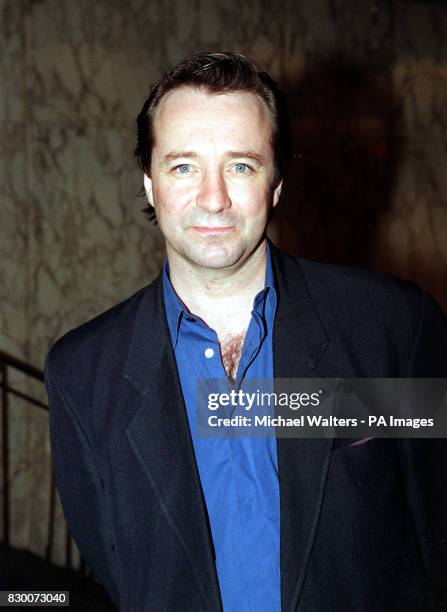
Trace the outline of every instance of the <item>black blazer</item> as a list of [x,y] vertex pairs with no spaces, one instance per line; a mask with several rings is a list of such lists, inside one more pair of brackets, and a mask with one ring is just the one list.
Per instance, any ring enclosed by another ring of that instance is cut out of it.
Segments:
[[[67,522],[85,560],[121,610],[139,612],[216,612],[222,609],[209,524],[164,310],[160,275],[151,285],[58,340],[47,356],[45,377],[49,396],[51,439],[55,475]],[[346,439],[278,439],[281,520],[280,525],[281,602],[283,612],[345,612],[424,611],[435,608],[435,600],[445,605],[446,529],[444,488],[447,483],[444,440],[403,440],[377,439],[352,447]],[[380,275],[293,258],[272,247],[272,258],[278,293],[278,305],[274,328],[274,372],[276,377],[447,377],[447,326],[444,318],[432,299],[415,285]]]

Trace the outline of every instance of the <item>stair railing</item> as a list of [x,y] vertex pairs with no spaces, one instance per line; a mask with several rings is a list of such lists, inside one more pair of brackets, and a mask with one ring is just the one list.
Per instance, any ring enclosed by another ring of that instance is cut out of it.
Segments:
[[[2,512],[3,520],[2,540],[6,545],[10,545],[10,498],[9,465],[10,450],[9,435],[9,414],[11,404],[9,400],[10,396],[17,396],[30,404],[48,412],[48,405],[36,398],[11,385],[9,374],[11,370],[16,370],[33,379],[44,382],[43,372],[37,368],[5,352],[0,350],[0,378],[1,400],[1,455],[3,482]],[[51,561],[54,538],[54,533],[56,498],[56,489],[53,473],[51,469],[50,482],[46,545],[45,559]],[[72,540],[67,527],[65,525],[65,565],[70,568],[72,564]],[[81,571],[85,571],[85,566],[81,558]]]

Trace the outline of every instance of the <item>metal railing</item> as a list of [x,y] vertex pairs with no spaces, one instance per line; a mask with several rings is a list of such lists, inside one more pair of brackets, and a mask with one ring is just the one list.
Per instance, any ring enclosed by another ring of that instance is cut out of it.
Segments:
[[[11,510],[10,499],[9,463],[10,455],[9,430],[10,395],[18,397],[30,404],[48,412],[48,405],[36,398],[14,387],[10,381],[9,370],[15,370],[43,384],[44,380],[43,372],[37,368],[5,352],[0,350],[0,364],[1,414],[1,452],[3,487],[2,511],[3,521],[3,527],[2,540],[6,545],[10,545],[10,514]],[[53,473],[51,469],[48,509],[47,534],[46,538],[45,555],[46,560],[51,561],[54,539],[54,533],[56,498],[56,489]],[[72,540],[67,527],[65,525],[65,566],[71,568],[72,564]],[[80,571],[84,571],[85,567],[82,558]]]

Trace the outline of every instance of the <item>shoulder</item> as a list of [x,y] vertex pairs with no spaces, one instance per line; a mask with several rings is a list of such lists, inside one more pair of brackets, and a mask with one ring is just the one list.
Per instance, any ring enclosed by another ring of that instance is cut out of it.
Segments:
[[[360,317],[367,323],[386,319],[398,325],[408,325],[417,324],[422,311],[424,299],[424,291],[415,283],[393,276],[352,267],[323,263],[289,255],[281,251],[277,251],[289,283],[297,283],[298,287],[303,280],[317,310],[322,314],[326,313],[341,319],[345,318]],[[295,299],[300,299],[299,293]]]
[[[442,311],[430,295],[415,283],[393,276],[345,266],[322,263],[288,255],[280,251],[279,256],[283,261],[283,269],[287,271],[289,282],[305,287],[328,337],[334,340],[333,347],[343,347],[344,353],[352,355],[354,361],[368,365],[364,372],[373,372],[375,376],[447,376],[447,323]],[[298,301],[300,297],[298,292],[294,295]]]
[[323,263],[297,258],[300,267],[305,277],[310,292],[319,303],[321,308],[336,308],[340,316],[345,315],[353,316],[358,313],[370,320],[374,316],[380,320],[387,319],[398,324],[414,324],[419,320],[423,305],[424,297],[424,291],[413,282],[393,276],[357,268]]
[[145,307],[150,315],[150,305],[156,300],[158,277],[153,283],[141,289],[130,297],[108,309],[90,320],[64,334],[51,346],[46,358],[45,371],[47,377],[51,369],[51,376],[56,378],[61,386],[70,385],[79,385],[80,381],[91,382],[97,373],[106,369],[111,372],[120,368],[126,357],[137,317],[141,309]]

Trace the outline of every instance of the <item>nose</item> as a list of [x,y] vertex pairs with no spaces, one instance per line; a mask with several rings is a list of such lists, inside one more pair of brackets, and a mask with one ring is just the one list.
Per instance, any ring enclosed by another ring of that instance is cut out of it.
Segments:
[[229,196],[225,180],[220,171],[207,171],[202,178],[199,191],[196,197],[196,204],[198,207],[210,212],[216,213],[231,207],[231,200]]

